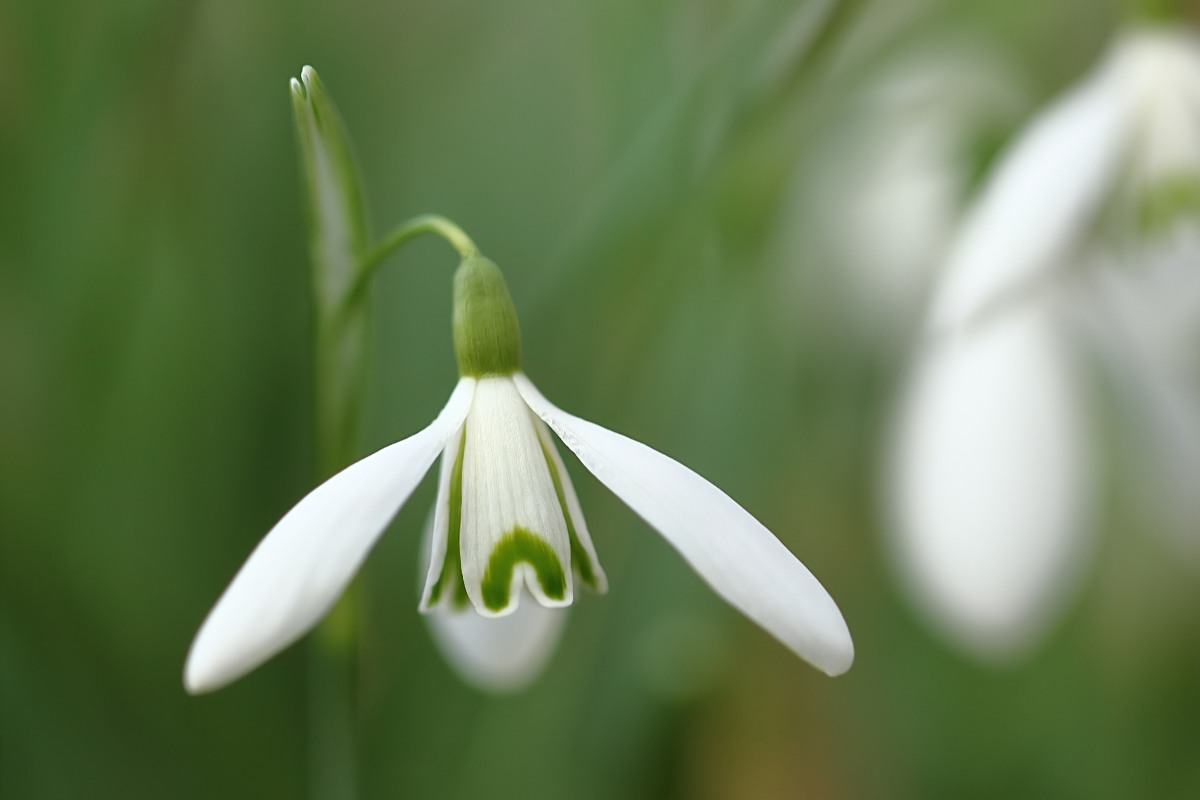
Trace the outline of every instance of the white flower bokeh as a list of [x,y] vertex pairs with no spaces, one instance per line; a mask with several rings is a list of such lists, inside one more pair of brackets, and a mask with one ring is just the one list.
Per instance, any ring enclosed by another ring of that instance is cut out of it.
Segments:
[[[1077,589],[1092,547],[1097,458],[1090,431],[1080,331],[1090,326],[1113,354],[1110,361],[1154,430],[1175,443],[1164,470],[1178,486],[1197,485],[1199,403],[1180,353],[1197,324],[1197,250],[1172,245],[1195,235],[1198,209],[1188,204],[1190,195],[1149,223],[1142,211],[1168,188],[1200,181],[1200,46],[1192,32],[1174,27],[1132,30],[1119,39],[1097,69],[1036,118],[1002,155],[962,224],[945,262],[898,408],[886,462],[890,541],[901,576],[932,623],[961,647],[988,660],[1012,660],[1038,645]],[[1175,491],[1179,519],[1195,514],[1194,491]],[[1165,247],[1171,266],[1156,264]]]

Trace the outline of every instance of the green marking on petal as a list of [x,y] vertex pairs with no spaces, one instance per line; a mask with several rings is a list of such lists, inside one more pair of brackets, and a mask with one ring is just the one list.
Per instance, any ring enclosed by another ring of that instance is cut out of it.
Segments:
[[549,451],[546,443],[539,434],[538,439],[553,482],[558,501],[564,517],[569,537],[571,562],[574,570],[584,584],[593,591],[599,591],[594,565],[588,553],[579,538],[566,502],[564,487],[552,455]]
[[444,589],[449,587],[453,593],[450,600],[454,608],[462,610],[470,603],[466,590],[461,565],[460,539],[462,508],[462,483],[463,467],[466,439],[466,430],[464,426],[459,448],[452,470],[449,485],[448,533],[445,554],[441,572],[431,591],[430,606],[437,604]]
[[518,526],[500,540],[493,550],[484,573],[481,587],[484,606],[493,611],[500,611],[509,605],[510,590],[514,569],[518,563],[524,562],[533,567],[543,593],[552,600],[563,600],[566,592],[566,577],[556,554],[547,542],[526,529]]

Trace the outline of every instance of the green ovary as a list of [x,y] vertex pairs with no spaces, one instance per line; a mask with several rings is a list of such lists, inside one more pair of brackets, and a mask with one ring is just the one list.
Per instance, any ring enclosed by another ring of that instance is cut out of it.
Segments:
[[466,258],[456,271],[454,280],[453,335],[460,375],[480,378],[488,376],[506,376],[517,372],[521,365],[521,350],[519,328],[516,312],[501,272],[492,262],[480,256]]
[[510,590],[514,569],[518,563],[524,562],[533,567],[542,591],[548,599],[564,600],[566,589],[566,576],[557,556],[551,547],[542,539],[524,528],[516,527],[498,542],[491,553],[482,581],[481,588],[484,605],[492,611],[500,611],[509,604]]

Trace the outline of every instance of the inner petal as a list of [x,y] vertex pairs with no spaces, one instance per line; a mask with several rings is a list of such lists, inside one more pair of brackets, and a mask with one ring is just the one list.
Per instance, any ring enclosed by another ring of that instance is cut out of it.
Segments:
[[541,419],[535,418],[535,424],[546,460],[549,465],[556,493],[565,517],[570,544],[572,566],[576,576],[591,590],[602,594],[607,591],[607,578],[601,567],[569,475],[554,443],[549,429]]
[[523,584],[542,606],[566,606],[572,601],[570,540],[564,515],[534,422],[534,418],[509,377],[480,378],[467,422],[462,475],[462,510],[460,544],[463,577],[468,596],[479,614],[498,617],[514,610]]
[[465,422],[444,450],[435,505],[428,536],[428,570],[420,607],[424,613],[447,601],[456,609],[463,609],[470,603],[464,586],[460,560],[460,543],[462,500],[462,480],[465,438]]

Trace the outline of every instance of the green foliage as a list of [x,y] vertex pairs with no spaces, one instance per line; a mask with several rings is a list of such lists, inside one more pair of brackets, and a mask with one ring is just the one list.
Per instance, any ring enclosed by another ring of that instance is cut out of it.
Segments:
[[[1192,798],[1200,796],[1200,580],[1165,551],[1117,478],[1085,595],[1039,657],[1007,669],[985,669],[952,653],[915,618],[885,563],[876,494],[879,446],[897,386],[902,340],[869,344],[868,323],[831,290],[840,264],[788,238],[805,221],[789,202],[818,136],[840,137],[839,114],[900,51],[956,35],[1014,65],[1032,109],[1083,73],[1114,30],[1113,4],[1096,0],[946,0],[930,3],[512,0],[445,3],[17,2],[0,4],[0,798],[295,799],[309,792],[311,665],[297,646],[223,692],[193,699],[180,686],[186,648],[207,610],[264,532],[314,485],[317,473],[312,345],[317,334],[305,212],[312,214],[283,87],[303,63],[317,64],[347,124],[370,196],[347,252],[361,254],[360,235],[434,208],[459,222],[503,268],[521,313],[524,347],[469,359],[469,371],[523,367],[555,403],[674,455],[741,501],[810,566],[841,604],[859,650],[854,669],[834,681],[816,673],[721,603],[640,520],[569,459],[568,466],[613,587],[606,598],[578,597],[562,644],[539,683],[517,697],[487,698],[460,684],[435,652],[417,610],[418,532],[433,498],[432,480],[417,492],[365,564],[355,725],[364,798],[672,798]],[[443,243],[409,246],[361,300],[372,321],[356,335],[371,352],[359,445],[342,458],[360,457],[428,424],[455,383],[452,294]]]

